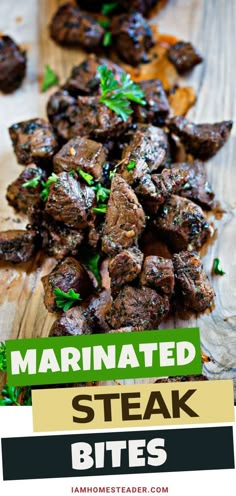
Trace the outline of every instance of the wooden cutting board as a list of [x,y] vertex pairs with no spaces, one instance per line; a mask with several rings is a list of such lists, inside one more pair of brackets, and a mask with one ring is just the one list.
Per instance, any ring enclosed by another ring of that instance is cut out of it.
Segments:
[[[18,228],[25,225],[26,219],[14,213],[5,200],[6,187],[21,171],[22,167],[17,164],[6,128],[13,123],[25,119],[45,116],[45,107],[49,96],[55,89],[51,89],[44,94],[39,91],[45,64],[49,64],[58,73],[61,83],[65,80],[73,66],[85,58],[85,54],[81,51],[73,49],[65,49],[58,46],[48,37],[48,25],[53,13],[61,2],[56,0],[1,0],[0,5],[0,31],[11,35],[28,50],[28,66],[27,77],[21,89],[12,95],[5,96],[0,95],[0,153],[1,166],[0,185],[0,211],[1,229]],[[194,69],[186,82],[195,88],[198,98],[195,106],[188,115],[196,122],[211,122],[234,118],[236,102],[234,94],[236,73],[234,52],[236,44],[236,1],[229,0],[169,0],[164,8],[151,22],[158,25],[159,31],[172,34],[182,39],[191,40],[204,56],[206,62]],[[163,324],[164,328],[199,326],[201,330],[203,349],[215,358],[222,369],[236,368],[236,197],[235,191],[236,179],[236,133],[234,128],[229,142],[207,165],[208,176],[220,205],[221,214],[211,219],[216,227],[214,241],[204,251],[204,266],[212,281],[216,295],[214,312],[197,317],[176,316]],[[0,265],[0,339],[47,336],[55,318],[46,311],[43,302],[43,290],[40,278],[50,271],[55,261],[48,259],[44,261],[40,255],[25,267]],[[210,275],[214,257],[219,257],[226,273],[224,277]]]

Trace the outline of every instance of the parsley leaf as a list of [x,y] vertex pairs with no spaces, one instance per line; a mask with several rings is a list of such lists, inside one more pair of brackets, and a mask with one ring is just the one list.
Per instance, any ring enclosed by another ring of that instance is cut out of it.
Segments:
[[94,177],[91,174],[87,173],[80,169],[76,169],[79,174],[87,183],[87,184],[91,186],[92,185],[94,181]]
[[223,276],[225,273],[220,267],[220,262],[219,258],[215,258],[213,262],[213,270],[214,274]]
[[104,29],[108,29],[110,26],[110,20],[108,19],[97,19],[97,21]]
[[30,180],[26,182],[22,185],[25,188],[36,188],[39,184],[41,180],[41,176],[39,175],[36,176]]
[[101,277],[99,269],[100,255],[98,254],[96,254],[89,259],[85,265],[94,275],[97,280],[98,284],[102,283],[101,282]]
[[100,202],[104,203],[108,200],[110,193],[110,189],[106,188],[101,185],[101,183],[97,183],[93,188],[93,189],[96,193],[96,198],[98,202]]
[[20,406],[27,406],[32,405],[31,394],[31,388],[29,387],[20,387],[8,386],[8,384],[6,384],[3,388],[0,394],[1,394],[2,398],[0,398],[0,406],[13,406],[11,405]]
[[138,85],[133,82],[128,74],[124,73],[121,78],[121,82],[119,84],[116,80],[112,71],[105,65],[98,67],[98,74],[100,78],[100,83],[101,95],[99,101],[105,105],[111,110],[120,115],[125,122],[133,111],[130,105],[130,101],[138,103],[141,105],[145,105],[144,94],[142,89]]
[[104,15],[108,15],[116,9],[118,5],[118,2],[113,2],[111,3],[106,3],[102,5],[101,13]]
[[54,291],[55,300],[57,307],[63,309],[63,311],[66,311],[70,309],[76,301],[81,301],[81,299],[80,294],[75,292],[72,288],[67,292],[62,291],[60,288],[56,288]]
[[93,208],[93,212],[97,214],[106,214],[107,209],[107,205],[100,204],[99,206],[98,204],[98,207]]
[[55,173],[52,173],[52,174],[48,179],[46,182],[42,181],[43,190],[42,191],[40,194],[41,198],[46,202],[48,198],[51,184],[55,183],[57,182],[59,178],[58,177]]
[[0,371],[4,371],[5,372],[7,368],[6,357],[6,346],[4,342],[1,342],[0,345]]
[[45,65],[45,72],[43,81],[41,89],[42,92],[44,92],[49,88],[52,86],[56,85],[59,83],[59,79],[55,72],[53,70],[49,65]]
[[136,166],[136,161],[134,160],[130,160],[130,161],[126,167],[126,168],[128,171],[132,171]]
[[106,31],[106,32],[103,38],[103,46],[106,47],[111,46],[112,40],[112,35],[110,31]]

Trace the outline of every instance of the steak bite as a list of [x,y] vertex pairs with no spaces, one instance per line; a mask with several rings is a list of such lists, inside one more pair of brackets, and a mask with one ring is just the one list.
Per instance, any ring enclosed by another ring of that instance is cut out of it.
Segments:
[[116,288],[134,280],[140,273],[142,268],[143,256],[142,252],[137,248],[135,247],[130,249],[124,250],[119,253],[109,261],[109,273],[111,280],[111,284],[112,288]]
[[26,70],[26,54],[13,40],[13,39],[6,35],[0,35],[0,90],[4,93],[10,93],[16,90],[21,84],[25,76]]
[[56,336],[70,336],[86,334],[91,334],[91,330],[85,316],[86,314],[86,308],[83,302],[80,306],[76,306],[71,308],[65,312],[54,322],[50,331],[50,337]]
[[36,251],[38,242],[38,237],[36,232],[32,230],[7,230],[9,231],[0,232],[0,260],[8,262],[17,263],[27,262],[32,259]]
[[9,128],[9,132],[17,159],[20,164],[27,165],[34,162],[42,166],[46,165],[56,152],[58,148],[58,143],[51,124],[45,120],[40,118],[36,118],[14,124]]
[[58,90],[50,96],[47,105],[47,115],[50,122],[56,129],[59,135],[63,135],[63,127],[68,126],[67,120],[67,111],[69,107],[77,105],[76,98],[72,97],[66,90]]
[[164,169],[161,174],[145,174],[141,179],[139,185],[135,189],[135,191],[142,204],[144,205],[147,212],[151,214],[155,214],[158,210],[161,205],[173,194],[177,192],[187,183],[188,179],[188,172],[183,170],[173,169],[172,170]]
[[63,146],[53,159],[53,167],[55,172],[58,173],[65,171],[66,172],[73,170],[79,169],[92,175],[96,179],[100,179],[102,175],[102,165],[104,164],[106,157],[106,151],[102,144],[82,137],[77,137],[72,139]]
[[187,249],[191,250],[201,248],[211,234],[211,230],[202,210],[200,207],[189,200],[173,194],[163,205],[158,212],[158,218],[154,221],[154,225],[158,231],[166,241],[167,244],[173,252],[176,252]]
[[157,329],[161,321],[168,312],[169,310],[169,303],[168,298],[162,297],[153,289],[146,287],[138,288],[130,286],[124,286],[114,300],[110,311],[107,317],[109,323],[113,329],[118,329],[124,327],[137,327],[141,330],[153,330]]
[[64,259],[67,256],[78,256],[79,249],[84,237],[82,231],[77,230],[69,228],[65,225],[51,221],[44,221],[42,229],[44,242],[44,247],[48,255],[60,260]]
[[102,242],[102,248],[104,252],[110,255],[114,255],[123,249],[129,248],[137,243],[138,238],[141,234],[145,226],[145,215],[143,209],[138,200],[133,190],[122,177],[116,174],[112,180],[110,197],[108,203],[104,228],[104,234]]
[[93,54],[91,54],[80,64],[73,67],[70,75],[63,87],[66,90],[72,95],[76,96],[81,95],[93,95],[98,93],[100,82],[100,78],[98,72],[98,67],[105,65],[108,69],[112,70],[114,77],[120,82],[121,77],[124,72],[121,67],[117,64],[103,57],[97,57]]
[[62,261],[58,263],[54,269],[47,275],[42,278],[42,281],[44,288],[45,293],[44,300],[45,305],[49,312],[52,312],[58,310],[55,298],[54,292],[56,288],[58,288],[66,293],[71,289],[80,294],[81,298],[85,298],[92,292],[93,288],[91,280],[85,268],[76,259],[69,257]]
[[[164,166],[169,156],[169,147],[166,133],[160,128],[150,125],[143,125],[138,126],[129,143],[123,148],[122,159],[124,161],[120,169],[122,177],[130,184],[132,184],[141,178],[145,172],[153,172]],[[135,163],[135,167],[131,170],[127,169],[127,166],[132,159]]]
[[166,119],[169,114],[170,110],[169,103],[166,94],[162,85],[161,81],[157,79],[153,79],[149,80],[139,82],[139,85],[142,89],[144,93],[144,96],[146,103],[145,107],[137,104],[133,104],[134,112],[134,119],[139,122],[146,123],[150,123],[157,126],[164,124]]
[[175,163],[170,165],[171,169],[174,170],[186,171],[188,173],[188,177],[187,181],[178,191],[179,195],[187,198],[200,205],[204,209],[210,210],[214,204],[214,198],[215,196],[211,186],[207,179],[207,176],[205,164],[203,162],[195,160],[196,161],[181,163]]
[[157,291],[165,294],[169,296],[173,295],[174,287],[174,269],[172,260],[161,257],[155,256],[149,256],[145,258],[143,268],[140,279],[141,284],[144,286],[149,286],[154,287]]
[[102,43],[105,32],[101,25],[95,20],[95,18],[70,3],[67,3],[60,6],[52,19],[50,26],[50,35],[53,40],[62,45],[81,46],[88,50],[93,50],[99,47]]
[[203,160],[207,160],[214,156],[225,143],[229,137],[233,124],[231,120],[213,124],[196,124],[189,122],[185,117],[180,116],[169,119],[167,124],[171,132],[178,136],[185,147],[186,151],[196,158]]
[[79,306],[74,307],[62,314],[62,315],[53,325],[50,332],[50,336],[73,335],[78,335],[85,334],[110,332],[110,328],[105,319],[106,314],[110,308],[111,304],[111,300],[110,291],[102,290],[101,292],[88,299]]
[[172,63],[173,63],[180,75],[190,70],[195,66],[203,61],[203,58],[190,42],[179,41],[175,44],[170,46],[167,52],[167,56]]
[[125,121],[118,115],[103,104],[99,102],[99,97],[81,97],[83,96],[77,98],[77,105],[69,107],[67,113],[67,117],[69,124],[67,134],[68,139],[78,136],[85,136],[97,139],[107,140],[107,138],[118,137],[123,132],[124,132],[131,123],[131,119],[130,117]]
[[[42,186],[40,180],[46,180],[46,175],[44,171],[38,167],[32,165],[26,167],[16,180],[14,181],[8,186],[6,196],[8,203],[18,211],[20,211],[26,214],[33,205],[36,208],[42,204],[42,200],[40,196]],[[26,185],[30,182],[32,182],[32,187]],[[35,186],[33,186],[33,180],[35,180]]]
[[184,251],[174,255],[173,260],[177,292],[178,292],[185,307],[197,312],[201,312],[212,306],[215,294],[204,270],[202,264],[199,254],[195,252]]
[[95,204],[95,194],[92,188],[83,183],[76,180],[76,179],[66,172],[63,172],[58,175],[58,180],[51,185],[47,201],[45,207],[46,212],[56,221],[64,223],[69,226],[76,229],[84,229],[88,224],[89,217],[92,211],[92,208]]
[[154,45],[152,31],[144,17],[138,12],[131,12],[133,13],[122,14],[112,18],[111,25],[110,27],[114,46],[120,57],[122,59],[129,64],[136,66],[140,63],[145,63],[149,61],[147,53],[150,48]]

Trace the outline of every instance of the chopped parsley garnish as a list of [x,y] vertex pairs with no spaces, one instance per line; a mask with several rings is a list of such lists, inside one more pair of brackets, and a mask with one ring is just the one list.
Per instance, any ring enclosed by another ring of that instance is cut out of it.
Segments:
[[118,6],[118,2],[113,2],[111,3],[104,3],[102,6],[101,13],[104,15],[108,15],[114,11]]
[[213,262],[213,270],[214,274],[223,276],[225,273],[222,269],[221,267],[220,269],[220,262],[219,258],[215,258]]
[[49,65],[45,65],[45,72],[43,81],[41,89],[42,92],[44,92],[49,88],[59,83],[59,79],[55,72],[53,70]]
[[110,26],[110,20],[108,19],[98,19],[97,21],[104,29],[108,29]]
[[6,359],[6,347],[4,342],[1,342],[0,345],[0,371],[1,371],[5,372],[7,368]]
[[115,169],[109,172],[109,179],[112,180],[115,175],[116,171]]
[[51,177],[50,175],[47,181],[42,181],[43,190],[41,191],[40,195],[43,200],[44,201],[46,202],[48,198],[51,184],[55,183],[57,182],[59,178],[58,177],[55,173],[52,173]]
[[99,269],[100,256],[101,255],[97,254],[91,257],[90,258],[85,265],[94,275],[97,280],[97,281],[99,285],[101,281],[101,277]]
[[96,193],[96,198],[98,202],[100,202],[104,203],[108,200],[110,193],[110,189],[104,187],[99,183],[97,183],[93,188],[93,189]]
[[19,387],[9,386],[6,384],[3,388],[0,394],[1,394],[2,398],[0,398],[0,406],[13,406],[11,405],[20,406],[28,406],[32,405],[31,394],[31,388],[29,387]]
[[98,205],[98,207],[93,208],[93,212],[97,214],[106,214],[107,209],[107,205]]
[[63,309],[63,311],[66,311],[70,309],[76,301],[81,301],[81,299],[80,294],[75,292],[72,288],[67,292],[62,291],[59,287],[54,290],[55,301],[58,308]]
[[103,39],[103,46],[106,47],[111,46],[112,39],[112,35],[110,31],[107,31],[104,36]]
[[41,176],[39,175],[36,176],[30,180],[24,183],[23,186],[25,188],[35,188],[39,185],[41,180]]
[[136,161],[134,160],[130,160],[130,161],[126,167],[126,168],[128,171],[132,171],[136,166]]
[[94,182],[94,178],[91,174],[87,173],[80,169],[77,169],[77,171],[82,178],[84,179],[87,184],[91,186]]
[[123,119],[125,122],[133,111],[130,105],[130,101],[135,102],[141,105],[145,105],[144,94],[143,90],[136,84],[131,80],[130,75],[124,72],[121,77],[121,81],[120,83],[116,80],[112,71],[105,65],[98,67],[98,72],[100,79],[100,84],[101,94],[99,101],[105,105],[111,110],[113,111]]

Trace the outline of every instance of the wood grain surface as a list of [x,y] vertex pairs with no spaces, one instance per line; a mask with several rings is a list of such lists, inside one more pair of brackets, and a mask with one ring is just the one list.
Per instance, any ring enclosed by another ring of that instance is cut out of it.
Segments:
[[[204,250],[204,267],[211,278],[216,294],[215,307],[212,313],[207,313],[199,317],[177,315],[163,324],[164,328],[200,326],[203,350],[215,360],[204,368],[209,377],[236,377],[236,196],[235,192],[236,178],[236,131],[234,126],[230,140],[226,145],[207,165],[208,176],[223,214],[210,218],[216,229],[213,241]],[[0,95],[0,157],[1,163],[0,186],[0,212],[1,230],[25,225],[26,219],[14,213],[5,200],[5,191],[8,184],[15,179],[22,169],[17,163],[13,153],[7,131],[7,127],[14,122],[38,116],[45,116],[45,107],[48,97],[56,89],[52,88],[43,95],[39,90],[45,64],[49,64],[59,75],[60,81],[64,81],[68,75],[72,66],[79,63],[85,56],[81,51],[61,48],[49,39],[48,30],[49,20],[61,1],[53,0],[0,0],[0,31],[11,35],[28,50],[28,66],[27,77],[21,89],[12,95],[6,96]],[[150,23],[157,25],[160,32],[172,34],[179,38],[192,41],[204,56],[204,63],[193,70],[188,78],[180,80],[180,84],[193,86],[197,94],[197,103],[187,115],[196,122],[215,122],[225,119],[233,119],[236,114],[235,84],[236,8],[236,0],[169,0],[166,5]],[[55,264],[53,260],[42,261],[42,256],[38,255],[35,261],[21,267],[0,265],[0,339],[15,337],[47,336],[54,319],[46,310],[43,304],[43,290],[40,278]],[[214,257],[219,257],[226,273],[224,277],[210,275]]]

